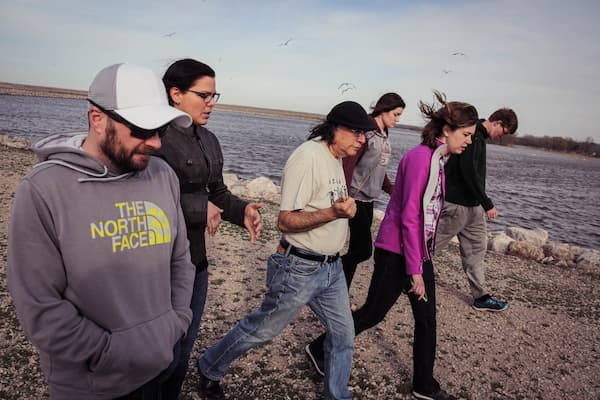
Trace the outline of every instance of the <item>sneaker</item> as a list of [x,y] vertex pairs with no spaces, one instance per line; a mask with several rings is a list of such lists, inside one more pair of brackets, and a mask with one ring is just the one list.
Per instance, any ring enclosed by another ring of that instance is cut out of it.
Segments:
[[509,306],[508,302],[499,301],[495,299],[488,294],[487,294],[475,300],[472,306],[474,309],[480,311],[499,312],[507,309]]
[[219,381],[215,381],[208,378],[203,373],[199,371],[199,394],[201,399],[210,400],[221,400],[225,399],[224,393],[220,385]]
[[310,343],[306,345],[305,350],[308,356],[311,361],[314,368],[319,375],[324,376],[324,360],[319,358],[315,357],[313,351],[312,353],[310,347]]
[[454,396],[449,394],[441,388],[436,391],[432,393],[419,392],[414,389],[412,393],[414,397],[418,399],[429,400],[459,400]]

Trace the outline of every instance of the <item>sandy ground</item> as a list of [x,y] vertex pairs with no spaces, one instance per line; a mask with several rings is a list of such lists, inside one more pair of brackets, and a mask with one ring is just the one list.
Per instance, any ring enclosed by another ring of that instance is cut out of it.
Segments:
[[[438,319],[438,345],[435,375],[447,390],[464,399],[560,399],[599,400],[600,393],[600,271],[562,268],[490,253],[486,259],[488,270],[487,276],[491,293],[512,303],[508,311],[498,314],[475,312],[470,306],[471,300],[456,248],[452,247],[438,255],[434,261],[436,268]],[[275,248],[278,236],[275,226],[277,205],[265,204],[264,213],[265,230],[258,243],[250,244],[241,228],[223,223],[216,237],[209,239],[210,283],[208,300],[182,399],[200,399],[194,392],[197,374],[194,360],[197,355],[220,338],[242,317],[259,306],[263,293],[267,258]],[[236,361],[222,383],[229,399],[319,399],[323,383],[312,369],[304,353],[304,345],[323,330],[310,310],[305,309],[289,327],[269,344],[251,351]],[[38,356],[21,331],[6,286],[6,255],[9,212],[18,179],[33,165],[34,157],[29,151],[0,146],[1,162],[0,187],[0,363],[0,399],[47,399],[46,383],[39,369]],[[355,399],[410,399],[412,364],[412,317],[407,299],[402,296],[383,323],[357,337],[351,384]],[[372,266],[371,260],[359,267],[351,292],[351,301],[360,305],[366,295]]]

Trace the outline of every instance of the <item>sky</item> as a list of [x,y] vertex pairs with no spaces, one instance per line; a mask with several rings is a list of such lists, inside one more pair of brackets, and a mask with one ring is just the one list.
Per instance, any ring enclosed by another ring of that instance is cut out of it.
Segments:
[[317,1],[313,0],[176,0],[162,1],[0,0],[0,81],[85,90],[99,70],[114,63],[129,62],[149,66],[160,77],[172,61],[189,57],[205,62],[215,69],[222,103],[326,114],[337,102],[355,100],[368,109],[385,92],[398,92],[408,104],[399,123],[414,125],[424,125],[418,109],[418,101],[432,102],[432,89],[446,93],[447,99],[468,102],[476,106],[483,119],[502,106],[514,109],[519,117],[519,135],[558,136],[600,142],[600,23],[600,2],[595,0],[488,0],[464,1],[420,0]]

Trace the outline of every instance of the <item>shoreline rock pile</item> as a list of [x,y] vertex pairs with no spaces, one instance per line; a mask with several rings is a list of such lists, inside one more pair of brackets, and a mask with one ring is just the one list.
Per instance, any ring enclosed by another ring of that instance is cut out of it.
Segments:
[[[600,251],[574,245],[549,241],[549,232],[541,228],[527,229],[519,227],[507,227],[504,231],[492,232],[488,233],[488,250],[498,253],[510,255],[525,259],[537,261],[543,264],[550,264],[565,268],[586,267],[600,267]],[[250,180],[239,179],[234,173],[225,173],[224,181],[232,193],[241,197],[261,199],[278,204],[281,198],[281,189],[268,178],[261,177]],[[383,217],[384,213],[380,210],[374,210],[374,220],[378,223]]]
[[549,264],[556,265],[560,267],[600,267],[600,251],[579,246],[555,242],[547,240],[549,236],[547,231],[539,228],[533,229],[528,229],[517,227],[508,227],[504,231],[496,232],[491,232],[488,237],[488,250],[498,253],[511,255],[540,262],[543,264]]

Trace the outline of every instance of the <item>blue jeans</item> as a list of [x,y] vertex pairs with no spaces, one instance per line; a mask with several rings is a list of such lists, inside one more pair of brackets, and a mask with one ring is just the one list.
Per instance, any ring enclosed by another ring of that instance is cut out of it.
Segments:
[[195,276],[193,290],[190,307],[193,313],[193,317],[185,337],[181,340],[181,349],[179,361],[170,377],[162,386],[162,400],[174,400],[178,399],[181,389],[184,380],[188,369],[189,359],[198,333],[207,295],[208,285],[208,272],[206,268],[204,270],[197,272]]
[[310,261],[291,255],[275,253],[269,258],[266,282],[268,289],[260,308],[245,317],[221,340],[205,352],[199,360],[199,369],[204,375],[212,380],[220,380],[226,372],[231,362],[252,348],[268,342],[282,331],[297,315],[304,306],[308,305],[326,327],[327,335],[324,345],[325,355],[324,399],[351,399],[351,394],[348,389],[352,360],[354,336],[354,328],[349,306],[348,293],[340,259],[332,263],[325,263]]

